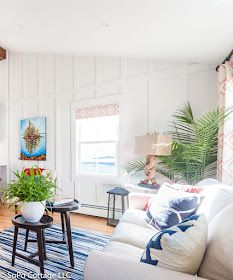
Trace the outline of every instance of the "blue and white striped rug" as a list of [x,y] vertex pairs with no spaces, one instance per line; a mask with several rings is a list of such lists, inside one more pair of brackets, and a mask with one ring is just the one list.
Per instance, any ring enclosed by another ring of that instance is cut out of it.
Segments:
[[[45,279],[60,279],[83,280],[83,272],[86,259],[91,250],[102,250],[109,240],[109,236],[80,229],[72,229],[73,246],[75,262],[75,269],[70,268],[69,255],[65,244],[46,244],[46,249],[48,260],[45,261]],[[11,266],[12,247],[13,239],[13,228],[0,232],[0,279],[38,279],[39,267],[17,257],[16,258],[14,267]],[[47,239],[62,239],[60,225],[55,225],[51,228],[46,230],[45,234]],[[23,251],[25,236],[25,230],[21,229],[20,228],[18,236],[17,250],[21,253],[26,253]],[[37,243],[28,243],[28,252],[32,253],[37,251]],[[34,238],[34,233],[30,233],[30,238]]]

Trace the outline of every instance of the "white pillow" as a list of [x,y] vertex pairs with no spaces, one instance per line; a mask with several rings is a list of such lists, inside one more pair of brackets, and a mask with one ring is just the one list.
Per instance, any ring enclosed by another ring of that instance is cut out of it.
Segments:
[[198,197],[198,194],[186,192],[184,192],[181,188],[177,187],[178,185],[179,184],[174,184],[170,185],[169,183],[164,183],[159,189],[158,193],[156,194],[150,202],[150,206],[153,202],[155,208],[156,206],[156,202],[158,202],[158,206],[161,205],[167,205],[167,203],[170,199],[175,198],[177,198],[183,196],[190,196],[197,195]]
[[140,262],[142,262],[172,270],[178,271],[189,274],[196,274],[202,261],[205,252],[207,240],[207,231],[208,233],[207,223],[206,219],[204,215],[194,215],[190,217],[190,218],[176,226],[161,231],[154,235],[147,245]]
[[209,227],[209,232],[208,243],[206,251],[205,256],[198,272],[198,276],[214,280],[233,280],[233,236],[232,232],[233,228],[233,202],[217,214]]

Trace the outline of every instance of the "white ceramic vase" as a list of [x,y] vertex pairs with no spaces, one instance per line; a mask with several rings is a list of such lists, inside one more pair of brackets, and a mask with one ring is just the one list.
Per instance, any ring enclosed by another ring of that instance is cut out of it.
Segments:
[[44,213],[45,209],[45,201],[41,201],[43,202],[23,202],[21,208],[21,213],[24,218],[27,222],[35,223],[39,221],[42,217]]

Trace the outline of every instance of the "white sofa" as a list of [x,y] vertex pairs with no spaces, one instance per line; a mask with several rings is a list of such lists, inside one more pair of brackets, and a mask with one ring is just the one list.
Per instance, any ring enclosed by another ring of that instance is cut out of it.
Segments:
[[[153,195],[145,194],[138,194],[130,193],[129,198],[129,209],[124,213],[111,238],[111,240],[107,245],[103,251],[94,251],[89,254],[85,267],[84,276],[84,280],[153,280],[193,280],[197,279],[197,276],[190,275],[157,267],[149,264],[141,263],[140,259],[147,244],[150,239],[157,231],[154,227],[145,222],[143,218],[146,214],[143,210],[144,207],[151,197]],[[199,213],[204,212],[207,217],[208,223],[209,225],[214,222],[216,215],[228,205],[233,204],[233,187],[228,187],[221,184],[216,184],[211,186],[211,194],[206,197],[199,210]],[[205,263],[205,267],[208,266],[208,261],[204,256]],[[226,278],[220,276],[219,276],[218,280],[226,280]],[[201,268],[202,275],[206,275],[203,272],[205,268]],[[216,260],[218,257],[218,252],[216,252]],[[198,279],[205,279],[198,276]],[[233,219],[233,211],[232,213],[232,221]],[[231,257],[233,258],[233,251]]]

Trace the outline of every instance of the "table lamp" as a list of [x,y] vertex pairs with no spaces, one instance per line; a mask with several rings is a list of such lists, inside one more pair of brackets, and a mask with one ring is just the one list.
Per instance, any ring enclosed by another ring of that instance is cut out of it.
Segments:
[[171,155],[171,150],[172,136],[167,134],[161,134],[155,133],[157,134],[138,136],[135,137],[135,153],[142,156],[146,156],[146,165],[144,169],[144,170],[146,177],[145,179],[141,181],[139,185],[142,186],[146,187],[153,186],[157,185],[155,178],[156,170],[155,168],[156,156],[166,156]]

